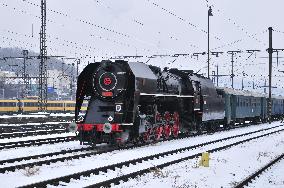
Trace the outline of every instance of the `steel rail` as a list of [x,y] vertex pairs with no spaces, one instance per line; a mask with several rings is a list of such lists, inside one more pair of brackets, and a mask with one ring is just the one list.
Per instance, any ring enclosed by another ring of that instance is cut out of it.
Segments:
[[50,144],[64,142],[74,141],[75,140],[75,136],[67,136],[63,137],[47,138],[43,139],[31,140],[20,141],[16,142],[0,143],[0,150],[5,149],[7,149],[21,147],[34,146],[32,145],[39,146],[45,144]]
[[262,173],[270,168],[278,162],[279,162],[284,159],[284,153],[282,154],[274,159],[274,160],[271,161],[260,169],[256,171],[256,172],[252,174],[242,181],[236,186],[234,187],[237,188],[242,188],[246,186],[249,186],[247,185],[262,174]]

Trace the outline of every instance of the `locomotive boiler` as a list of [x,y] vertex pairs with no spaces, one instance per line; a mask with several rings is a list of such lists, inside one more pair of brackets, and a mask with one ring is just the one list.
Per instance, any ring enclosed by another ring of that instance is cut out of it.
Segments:
[[[158,140],[162,138],[176,137],[182,132],[200,131],[203,126],[212,121],[220,120],[224,120],[224,100],[218,95],[212,82],[206,78],[195,74],[191,71],[172,69],[166,69],[162,70],[158,67],[150,66],[140,62],[130,62],[118,60],[114,62],[108,61],[97,62],[89,65],[85,68],[78,78],[78,82],[76,98],[75,118],[77,125],[78,138],[83,143],[88,143],[95,144],[105,142],[119,144],[129,141],[134,142],[148,142],[152,140]],[[89,102],[85,117],[80,121],[78,117],[83,100],[88,98]]]

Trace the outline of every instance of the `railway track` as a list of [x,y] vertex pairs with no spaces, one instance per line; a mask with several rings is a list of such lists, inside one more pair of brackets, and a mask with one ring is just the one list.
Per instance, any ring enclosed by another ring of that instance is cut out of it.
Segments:
[[238,185],[234,187],[237,188],[242,188],[249,185],[249,183],[250,183],[254,180],[260,176],[261,176],[261,174],[267,170],[268,170],[274,165],[282,160],[284,160],[284,152],[283,154],[277,157],[273,160],[258,170],[254,173],[249,176],[238,184]]
[[95,148],[91,147],[86,147],[88,148],[72,149],[68,150],[64,150],[56,152],[42,154],[29,156],[16,158],[3,160],[0,161],[0,165],[9,164],[17,162],[30,160],[33,159],[38,159],[47,157],[51,157],[61,155],[75,153],[80,152],[84,152],[91,151]]
[[[47,135],[55,134],[64,133],[68,132],[67,128],[69,124],[69,122],[58,122],[58,124],[55,124],[50,122],[48,123],[38,123],[34,125],[24,124],[26,125],[0,125],[0,139],[11,138],[18,138],[30,136]],[[242,125],[242,127],[250,125],[248,124],[244,124],[246,125]],[[236,128],[240,128],[238,127],[233,127]]]
[[48,124],[32,125],[25,125],[15,126],[11,126],[5,125],[7,126],[0,126],[0,139],[10,138],[23,137],[30,136],[45,135],[62,133],[69,132],[67,131],[68,123],[49,124],[47,123]]
[[[26,167],[31,167],[35,166],[48,165],[52,163],[61,162],[69,160],[73,160],[76,159],[89,157],[105,153],[113,152],[114,151],[118,149],[115,147],[108,147],[107,149],[103,148],[96,151],[80,154],[71,155],[49,159],[46,160],[27,163],[27,160],[34,159],[40,159],[46,157],[50,157],[64,154],[68,154],[80,151],[89,151],[94,148],[83,149],[81,150],[71,150],[67,152],[65,151],[61,152],[51,153],[39,155],[20,158],[1,161],[0,160],[0,165],[6,164],[9,163],[14,163],[18,161],[26,161],[26,163],[14,165],[15,166],[9,166],[0,168],[0,173],[4,173],[8,171],[14,171],[18,169],[23,169]],[[256,133],[263,131],[269,130],[271,129],[281,127],[279,126],[274,126],[276,127],[272,127],[265,129],[263,129],[242,134],[239,135],[226,138],[227,139],[244,136]],[[119,148],[122,150],[127,150],[135,148],[137,148],[151,144],[152,143],[141,143],[143,144],[127,146],[124,148]],[[213,143],[222,141],[222,139],[221,139],[217,140],[211,142]],[[187,137],[188,138],[191,136]]]
[[8,133],[0,134],[0,139],[11,138],[18,138],[30,136],[48,135],[55,134],[65,133],[69,132],[65,129],[56,129],[54,130],[42,130],[34,131],[20,132]]
[[74,141],[75,139],[75,137],[73,136],[66,136],[64,137],[47,138],[43,139],[29,140],[15,142],[1,143],[0,144],[0,150],[5,149],[7,149],[21,147],[34,146],[32,145],[39,146],[45,144],[50,144],[64,142]]
[[32,123],[38,123],[53,122],[57,122],[72,121],[74,120],[74,116],[55,116],[44,115],[36,117],[32,116],[16,117],[18,116],[6,118],[0,118],[0,124],[15,124]]
[[[70,182],[71,178],[75,180],[80,179],[80,177],[84,177],[84,182],[87,177],[97,175],[106,172],[108,173],[108,177],[112,177],[111,173],[112,174],[118,174],[114,172],[127,168],[132,172],[125,175],[115,177],[92,185],[89,187],[98,187],[102,186],[109,187],[112,183],[117,184],[122,180],[125,181],[129,179],[149,172],[157,168],[161,168],[190,159],[200,156],[202,152],[199,151],[207,148],[206,151],[210,152],[214,152],[223,150],[246,142],[273,134],[283,131],[282,125],[280,129],[263,134],[258,135],[253,137],[253,132],[228,137],[187,147],[177,149],[159,153],[118,163],[92,169],[77,173],[48,180],[28,185],[21,187],[45,187],[50,184],[53,185],[58,185],[62,182]],[[136,167],[138,166],[139,170],[131,170],[132,166]],[[245,139],[241,139],[242,137],[251,135],[251,137]],[[217,148],[216,145],[221,145]],[[153,162],[155,164],[153,167]]]

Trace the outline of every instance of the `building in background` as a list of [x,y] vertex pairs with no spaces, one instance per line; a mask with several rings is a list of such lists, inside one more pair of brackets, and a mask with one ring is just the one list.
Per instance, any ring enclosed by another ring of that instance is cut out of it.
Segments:
[[20,98],[20,97],[22,94],[22,79],[20,78],[16,78],[18,77],[16,73],[11,71],[0,71],[0,97],[1,99],[8,98]]
[[71,75],[65,74],[63,72],[56,69],[52,69],[54,70],[47,70],[47,74],[48,80],[47,78],[48,94],[48,98],[57,99],[57,100],[64,99],[71,99],[72,97],[70,96],[71,84]]
[[[71,75],[63,74],[63,72],[56,69],[51,70],[47,70],[47,75],[48,77],[47,82],[48,100],[69,100],[74,98],[75,91],[70,84],[74,85],[71,80]],[[0,71],[0,99],[8,99],[23,98],[23,92],[24,86],[23,79],[18,75],[14,72],[10,71]],[[29,79],[29,83],[27,92],[27,96],[28,98],[32,96],[34,97],[38,96],[38,79],[34,78]]]

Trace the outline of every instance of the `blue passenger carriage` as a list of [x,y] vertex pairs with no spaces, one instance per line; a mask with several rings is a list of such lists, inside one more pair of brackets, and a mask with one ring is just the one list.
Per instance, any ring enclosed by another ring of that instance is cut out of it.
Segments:
[[244,123],[244,121],[251,121],[256,122],[261,121],[261,120],[266,118],[266,105],[265,100],[266,102],[264,95],[261,94],[248,91],[238,90],[227,88],[217,88],[218,92],[222,95],[225,101],[225,118],[226,124],[230,124],[234,125],[236,123]]

